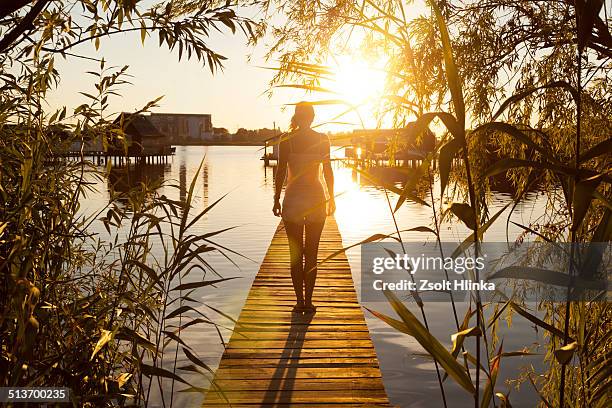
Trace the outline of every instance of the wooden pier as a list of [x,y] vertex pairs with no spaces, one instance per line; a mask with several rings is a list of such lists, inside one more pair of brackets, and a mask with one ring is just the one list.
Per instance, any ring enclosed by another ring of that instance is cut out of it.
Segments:
[[[314,316],[291,313],[295,300],[289,269],[289,255],[286,235],[281,221],[249,293],[234,332],[227,346],[204,402],[203,407],[279,407],[319,406],[323,407],[390,406],[383,384],[376,354],[355,290],[348,259],[342,254],[320,265],[312,302],[319,308]],[[328,216],[320,243],[319,262],[342,247],[342,240],[335,220]]]

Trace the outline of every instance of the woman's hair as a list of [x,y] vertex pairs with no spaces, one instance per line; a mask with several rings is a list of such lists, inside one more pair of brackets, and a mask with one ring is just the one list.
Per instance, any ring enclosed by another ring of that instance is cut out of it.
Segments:
[[295,109],[293,117],[291,118],[290,129],[295,130],[299,127],[303,127],[310,126],[314,119],[315,114],[314,109],[312,104],[308,102],[300,102],[295,105]]

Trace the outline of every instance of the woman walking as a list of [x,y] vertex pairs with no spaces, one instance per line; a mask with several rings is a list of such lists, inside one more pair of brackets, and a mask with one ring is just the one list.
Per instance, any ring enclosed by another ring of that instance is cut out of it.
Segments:
[[[274,215],[282,217],[289,244],[292,280],[297,302],[292,311],[299,313],[313,313],[317,310],[311,301],[317,274],[317,257],[319,242],[327,215],[332,215],[335,210],[335,205],[333,188],[334,182],[330,159],[330,143],[327,136],[311,129],[311,125],[314,119],[314,108],[310,103],[300,102],[295,107],[295,112],[291,121],[290,132],[282,138],[279,147],[279,157],[275,181],[275,191],[273,211]],[[284,199],[281,207],[280,196],[287,172],[288,176]],[[321,165],[330,200],[327,199],[320,175]]]

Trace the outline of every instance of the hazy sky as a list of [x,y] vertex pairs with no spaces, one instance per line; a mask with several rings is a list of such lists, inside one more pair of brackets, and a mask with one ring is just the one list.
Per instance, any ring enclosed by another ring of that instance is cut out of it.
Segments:
[[[170,52],[166,46],[158,47],[157,35],[148,38],[142,47],[139,32],[118,35],[102,39],[100,50],[96,51],[92,44],[84,44],[74,51],[84,55],[97,58],[104,57],[108,66],[118,66],[129,65],[132,85],[123,86],[121,90],[122,97],[111,100],[111,112],[134,111],[158,96],[165,95],[154,112],[201,113],[212,114],[213,126],[227,128],[232,132],[241,127],[252,129],[266,127],[271,128],[274,122],[282,129],[286,129],[291,116],[291,106],[283,110],[284,105],[302,100],[343,99],[359,104],[367,97],[384,93],[384,61],[366,61],[356,57],[338,57],[333,62],[337,64],[336,77],[332,87],[339,95],[306,95],[303,91],[294,89],[276,89],[271,99],[265,94],[274,72],[260,66],[275,67],[275,61],[265,61],[263,57],[271,40],[266,38],[255,50],[246,45],[246,38],[241,34],[232,35],[229,31],[224,34],[214,33],[208,44],[215,51],[227,57],[224,71],[212,75],[209,69],[196,60],[178,62],[178,52]],[[59,57],[55,64],[61,73],[62,83],[49,99],[52,108],[66,106],[69,110],[88,100],[78,92],[95,93],[94,78],[84,72],[99,70],[99,62],[69,57],[66,61]],[[376,127],[376,120],[367,106],[360,109],[361,117],[353,113],[342,117],[339,121],[352,123],[359,127]],[[317,106],[317,122],[326,122],[347,108],[343,106]],[[349,130],[356,127],[336,124],[319,127],[323,131]],[[412,7],[412,13],[421,15],[425,10],[418,0]],[[251,61],[246,62],[250,53]]]
[[[262,47],[256,50],[252,63],[247,63],[247,55],[254,50],[246,46],[244,35],[215,35],[210,42],[212,48],[228,58],[223,72],[212,75],[209,69],[196,60],[186,60],[178,61],[177,52],[172,53],[165,47],[158,47],[156,38],[147,39],[144,48],[140,42],[139,34],[125,34],[103,40],[98,53],[89,45],[84,45],[78,50],[85,55],[95,57],[104,56],[108,66],[118,66],[129,65],[130,85],[124,85],[121,89],[122,96],[111,101],[112,111],[133,111],[156,97],[165,95],[154,111],[188,113],[212,113],[214,127],[228,127],[232,132],[239,127],[255,128],[272,127],[274,121],[283,128],[291,115],[281,111],[282,104],[292,102],[290,92],[284,91],[272,99],[263,94],[266,90],[274,71],[258,68],[257,65],[273,65],[262,60]],[[93,85],[95,78],[84,72],[99,70],[98,62],[68,57],[68,60],[58,60],[56,64],[62,75],[62,83],[50,100],[52,106],[76,107],[87,99],[78,92],[96,93]]]

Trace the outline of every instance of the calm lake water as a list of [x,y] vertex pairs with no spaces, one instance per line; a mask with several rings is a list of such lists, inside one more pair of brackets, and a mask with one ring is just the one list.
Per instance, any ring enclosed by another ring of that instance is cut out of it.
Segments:
[[[233,226],[238,227],[215,237],[216,242],[240,253],[246,257],[232,257],[237,266],[215,252],[207,258],[222,276],[240,278],[223,283],[217,288],[205,287],[193,296],[233,317],[237,317],[279,221],[271,212],[273,192],[273,169],[263,167],[261,147],[177,146],[175,156],[166,164],[148,165],[143,173],[149,177],[160,177],[178,184],[179,188],[165,187],[163,193],[174,200],[183,198],[203,158],[204,164],[195,186],[196,199],[194,213],[205,208],[223,195],[228,196],[195,225],[194,233],[210,232]],[[379,359],[387,392],[393,405],[413,408],[442,406],[435,370],[431,361],[419,355],[423,350],[413,338],[395,331],[366,312],[366,317]],[[336,217],[345,246],[358,242],[375,233],[393,233],[395,229],[384,190],[377,188],[351,169],[336,161],[334,167],[337,208]],[[216,330],[198,325],[183,337],[206,363],[215,369],[224,349]],[[451,306],[445,303],[429,303],[425,306],[431,331],[450,349],[450,335],[455,332]],[[504,351],[513,351],[536,345],[542,340],[528,323],[517,316],[504,339]],[[409,202],[396,213],[399,229],[431,224],[431,209]],[[539,366],[540,357],[516,357],[503,360],[498,389],[508,391],[512,386],[503,384],[505,379],[518,376],[520,367]],[[532,193],[528,200],[515,210],[511,220],[525,224],[544,211],[544,198],[538,199],[539,193]],[[108,183],[106,179],[95,186],[95,191],[82,201],[82,211],[89,213],[109,202]],[[474,401],[449,378],[445,383],[448,407],[472,407]],[[536,396],[529,384],[523,384],[519,390],[513,389],[510,396],[514,406],[535,406]],[[443,230],[443,240],[458,242],[467,236],[467,230],[454,223]],[[504,216],[486,234],[487,241],[506,241],[506,224]],[[358,291],[360,279],[360,251],[357,247],[347,252]],[[174,406],[197,406],[202,396],[191,393],[179,393]],[[494,192],[490,208],[491,215],[511,200],[508,193]],[[423,242],[434,238],[424,233],[405,233],[403,237],[406,241]],[[402,175],[395,170],[386,169],[379,175],[388,181],[401,182]],[[233,325],[231,321],[204,307],[203,312],[230,329]],[[371,308],[392,314],[385,304],[374,304]],[[509,236],[512,241],[519,233],[518,228],[509,228]],[[204,378],[188,377],[196,384],[205,385]],[[101,224],[96,227],[104,237],[105,231]],[[461,319],[466,306],[462,304],[459,313]],[[391,204],[395,205],[396,197],[391,195]],[[201,280],[201,276],[194,275],[191,280]],[[229,330],[222,333],[229,340]],[[340,157],[343,153],[339,149],[335,154]],[[434,196],[440,196],[434,189]]]

